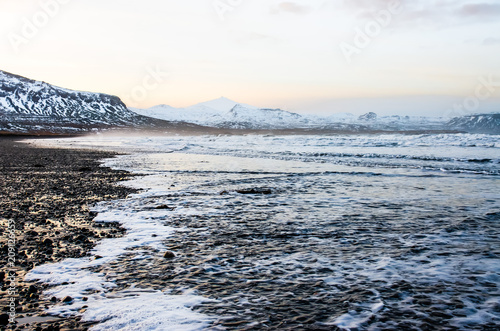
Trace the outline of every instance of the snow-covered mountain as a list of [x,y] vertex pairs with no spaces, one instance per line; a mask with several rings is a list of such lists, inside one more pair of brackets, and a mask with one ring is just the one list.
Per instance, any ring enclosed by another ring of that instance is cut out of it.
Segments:
[[[156,106],[148,109],[137,109],[131,108],[131,110],[139,114],[165,120],[174,121],[183,121],[200,125],[219,128],[238,129],[279,129],[302,128],[314,128],[323,127],[334,122],[325,122],[322,117],[301,115],[279,109],[261,108],[236,102],[226,98],[222,97],[221,98],[201,103],[185,108],[176,108],[165,105]],[[357,131],[360,126],[347,123],[342,126],[343,130],[347,127]]]
[[454,119],[448,123],[442,118],[434,118],[414,116],[379,116],[375,113],[369,112],[359,117],[348,113],[324,116],[298,114],[279,109],[261,108],[236,102],[223,97],[184,108],[176,108],[165,105],[156,106],[148,109],[129,109],[118,97],[105,94],[75,91],[55,86],[5,72],[0,70],[0,133],[8,132],[23,133],[67,133],[109,128],[184,129],[211,132],[212,128],[233,129],[284,129],[329,130],[357,132],[374,131],[441,130],[447,129],[486,133],[500,133],[500,114],[474,115]]
[[56,133],[65,132],[85,131],[95,128],[132,127],[143,126],[152,127],[170,124],[165,122],[141,116],[127,109],[125,105],[118,97],[104,94],[74,91],[54,86],[47,83],[33,80],[6,72],[0,70],[0,131],[9,132],[52,132]]
[[221,98],[201,103],[185,108],[176,108],[165,105],[156,106],[148,109],[130,109],[141,115],[171,121],[182,121],[195,124],[219,128],[244,129],[275,129],[292,127],[302,127],[308,122],[300,115],[277,109],[263,109],[245,104],[241,104],[223,97]]
[[323,116],[298,114],[278,109],[260,108],[245,104],[241,104],[223,97],[210,101],[201,103],[185,108],[176,108],[165,105],[156,106],[148,109],[131,109],[139,114],[169,121],[183,121],[200,125],[220,128],[241,129],[311,129],[332,130],[355,131],[355,132],[373,130],[421,130],[444,129],[445,120],[439,118],[435,119],[415,116],[390,116],[380,117],[371,112],[358,117],[348,113]]
[[469,132],[479,133],[500,134],[500,112],[495,114],[481,114],[458,117],[451,120],[447,125],[451,128],[462,130]]

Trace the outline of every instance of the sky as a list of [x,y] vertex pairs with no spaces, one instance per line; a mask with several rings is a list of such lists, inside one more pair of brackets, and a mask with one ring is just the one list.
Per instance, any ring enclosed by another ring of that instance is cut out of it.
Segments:
[[303,113],[367,113],[437,116],[451,116],[482,112],[500,111],[500,0],[183,0],[0,0],[0,70],[72,89],[117,95],[130,107],[145,108],[161,104],[184,107],[223,96],[242,103]]

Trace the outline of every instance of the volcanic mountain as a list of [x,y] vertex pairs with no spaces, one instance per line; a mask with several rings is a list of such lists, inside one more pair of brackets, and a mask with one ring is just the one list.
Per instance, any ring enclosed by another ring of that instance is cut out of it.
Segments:
[[29,79],[0,70],[0,132],[9,133],[72,133],[110,128],[171,127],[171,122],[151,118],[139,115],[127,109],[126,105],[117,97],[106,94],[76,91],[54,86],[44,82]]

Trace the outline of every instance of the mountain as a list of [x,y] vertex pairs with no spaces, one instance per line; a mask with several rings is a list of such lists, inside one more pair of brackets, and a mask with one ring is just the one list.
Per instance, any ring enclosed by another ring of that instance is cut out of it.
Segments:
[[500,114],[489,114],[465,116],[446,123],[443,118],[435,118],[415,116],[377,116],[373,111],[358,117],[348,113],[325,116],[298,114],[279,109],[261,108],[236,102],[223,97],[184,108],[176,108],[165,105],[156,106],[148,109],[129,109],[118,97],[105,94],[75,91],[55,86],[9,73],[0,70],[0,133],[73,133],[116,128],[177,129],[188,131],[214,132],[219,129],[287,129],[345,131],[353,132],[382,131],[437,130],[458,130],[471,132],[500,134]]
[[358,120],[361,121],[374,121],[376,120],[378,116],[377,114],[373,112],[369,112],[369,113],[364,114],[360,116],[359,116]]
[[286,111],[280,109],[262,108],[236,102],[226,98],[222,97],[221,98],[201,103],[185,108],[176,108],[165,105],[156,106],[148,109],[131,109],[139,114],[165,120],[174,121],[182,121],[215,128],[234,129],[327,129],[358,131],[364,127],[359,125],[348,123],[339,123],[325,120],[324,117],[303,115]]
[[238,103],[227,98],[221,97],[221,98],[201,103],[185,108],[176,108],[165,105],[156,106],[148,109],[130,109],[139,114],[165,120],[174,121],[183,121],[200,125],[219,128],[238,129],[279,129],[292,127],[297,128],[308,126],[309,120],[301,115],[277,109],[264,109],[245,104]]
[[479,114],[460,117],[455,118],[448,122],[447,126],[454,129],[467,131],[468,132],[477,133],[500,134],[500,112],[495,114]]
[[437,130],[444,129],[445,120],[441,118],[431,118],[415,116],[378,116],[373,112],[357,117],[350,113],[327,115],[329,116],[309,115],[298,114],[279,109],[261,108],[235,102],[226,98],[221,98],[201,103],[185,108],[176,108],[165,105],[156,106],[148,109],[131,109],[139,114],[169,121],[182,121],[210,127],[232,129],[302,129],[335,130],[359,132],[373,130],[399,131],[412,130]]
[[259,108],[250,105],[239,103],[224,97],[220,97],[220,98],[205,102],[203,102],[187,108],[189,110],[203,109],[203,108],[207,109],[211,109],[216,111],[219,113],[225,113],[233,109],[237,105],[250,109],[257,109]]
[[69,90],[9,73],[0,70],[0,131],[20,133],[67,133],[107,128],[142,127],[168,127],[170,123],[142,116],[130,111],[118,97],[104,94]]

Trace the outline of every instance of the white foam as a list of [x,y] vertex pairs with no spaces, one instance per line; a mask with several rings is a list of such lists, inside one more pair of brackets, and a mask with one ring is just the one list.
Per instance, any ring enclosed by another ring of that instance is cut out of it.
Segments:
[[89,269],[109,263],[128,253],[134,253],[133,259],[151,258],[151,251],[165,250],[163,241],[175,231],[183,230],[163,225],[164,220],[171,211],[167,210],[136,210],[140,205],[140,199],[144,192],[127,199],[100,203],[94,210],[100,212],[95,219],[96,222],[119,222],[127,231],[123,237],[103,240],[91,251],[91,256],[77,259],[67,259],[58,263],[41,265],[30,271],[26,276],[25,280],[41,282],[55,286],[44,292],[45,296],[54,296],[60,299],[69,296],[73,298],[72,302],[55,306],[48,310],[50,314],[64,316],[81,314],[81,308],[87,308],[82,318],[87,321],[106,321],[92,328],[92,330],[163,330],[167,329],[178,330],[199,330],[212,318],[192,311],[191,307],[209,299],[191,294],[171,296],[161,292],[145,293],[137,291],[132,294],[128,291],[114,292],[110,297],[110,290],[116,286],[112,278],[101,273],[93,272]]
[[[365,167],[369,170],[375,168],[379,171],[388,168],[391,172],[413,169],[422,169],[439,171],[441,175],[450,171],[477,174],[500,174],[499,161],[500,135],[466,134],[439,134],[417,135],[386,134],[376,135],[302,136],[269,136],[257,135],[235,136],[154,136],[150,137],[130,136],[117,136],[101,134],[87,137],[51,140],[40,140],[33,143],[48,146],[92,148],[139,154],[148,153],[143,161],[137,154],[126,168],[137,169],[148,163],[145,170],[163,166],[158,160],[163,156],[151,157],[150,153],[177,153],[232,156],[237,158],[228,159],[228,163],[218,170],[231,169],[249,170],[248,166],[255,168],[252,163],[264,163],[266,159],[294,161],[323,164],[330,167],[329,171],[362,171]],[[200,168],[207,169],[206,165],[199,163]]]
[[212,319],[205,315],[198,313],[192,311],[192,307],[207,300],[206,298],[190,295],[177,295],[179,296],[166,295],[161,292],[156,292],[152,293],[146,293],[135,296],[96,301],[83,315],[83,321],[104,321],[91,329],[95,331],[114,330],[147,330],[151,331],[156,330],[176,330],[183,331],[204,329]]
[[[370,319],[374,315],[382,309],[383,309],[384,305],[381,301],[372,304],[368,304],[368,309],[360,312],[353,310],[349,312],[338,317],[332,324],[342,329],[356,329],[360,327]],[[361,304],[357,306],[362,306]]]
[[[423,135],[417,136],[385,135],[384,136],[282,137],[247,136],[241,137],[161,137],[137,141],[136,148],[133,137],[115,144],[133,150],[144,147],[143,153],[122,156],[106,161],[107,166],[135,171],[148,175],[126,182],[130,186],[146,190],[121,203],[102,203],[97,209],[100,213],[97,220],[103,222],[121,221],[129,232],[124,238],[102,241],[93,253],[104,257],[100,260],[90,260],[79,265],[79,260],[52,268],[43,266],[36,269],[39,277],[46,276],[45,281],[57,285],[63,280],[82,279],[77,283],[53,289],[58,297],[71,293],[78,295],[92,286],[101,293],[89,297],[87,315],[91,318],[109,318],[110,327],[121,327],[118,321],[126,314],[135,314],[134,305],[140,305],[141,300],[160,300],[171,297],[161,293],[144,293],[134,294],[134,299],[126,297],[127,293],[117,293],[124,297],[112,298],[107,295],[114,284],[103,276],[88,272],[85,268],[94,264],[114,260],[131,248],[144,247],[144,251],[134,249],[137,258],[148,258],[152,253],[145,248],[162,249],[161,239],[180,229],[168,228],[162,223],[172,215],[205,215],[225,213],[224,205],[213,208],[220,196],[215,190],[222,188],[216,183],[231,178],[238,184],[243,177],[242,169],[255,171],[249,177],[272,176],[268,174],[262,175],[262,171],[283,172],[331,171],[335,169],[331,164],[299,165],[291,161],[275,160],[268,165],[257,158],[266,155],[271,157],[320,151],[357,153],[357,149],[366,155],[376,150],[390,149],[394,155],[470,157],[480,159],[498,157],[499,137],[480,135]],[[287,269],[284,275],[295,281],[323,281],[332,288],[327,290],[336,293],[346,287],[358,286],[359,279],[368,284],[384,284],[387,288],[402,281],[420,286],[450,284],[457,287],[470,285],[480,291],[486,288],[478,281],[500,282],[498,258],[486,258],[480,253],[465,256],[460,253],[461,249],[467,250],[469,243],[481,242],[482,236],[477,233],[436,231],[418,236],[382,234],[383,239],[366,239],[382,251],[391,252],[394,242],[402,250],[421,247],[426,249],[421,253],[386,255],[381,253],[367,256],[366,252],[354,250],[344,257],[322,256],[313,252],[284,255],[280,253],[264,260],[242,256],[238,258],[252,264],[237,271],[241,273],[253,271],[267,272],[273,268]],[[389,301],[384,302],[376,296],[353,303],[356,308],[340,316],[332,316],[329,324],[344,328],[359,328],[385,307],[389,309],[396,304]],[[463,311],[466,317],[453,317],[450,323],[464,329],[469,325],[482,324],[486,321],[499,322],[491,305],[500,304],[496,302],[480,303],[468,302],[465,295],[458,298],[468,306]],[[179,197],[175,211],[144,209],[148,203],[152,206]],[[362,242],[346,234],[347,239],[328,239],[328,244],[348,247]],[[457,292],[428,293],[434,301],[449,301]],[[62,306],[52,311],[62,314],[73,313],[82,306],[82,301],[79,306]],[[432,200],[439,200],[451,196],[441,179],[439,193]],[[116,315],[102,307],[108,301],[118,307],[128,307]],[[313,270],[331,269],[332,273],[326,276],[302,271],[306,267]],[[203,265],[208,270],[219,272],[227,270],[216,263],[207,263]],[[406,293],[400,304],[412,309],[411,293]],[[456,254],[439,254],[444,246],[457,250]],[[396,174],[400,169],[377,169],[377,173]],[[497,196],[483,187],[480,195],[490,194],[492,202]],[[163,152],[181,148],[188,148],[181,153],[165,154]],[[476,284],[466,278],[470,274],[478,279]],[[150,328],[156,327],[157,322],[151,319]],[[63,275],[50,274],[59,272],[58,267],[64,270]],[[355,167],[348,166],[346,171],[354,171]],[[241,302],[247,302],[249,297],[243,296]],[[195,155],[186,153],[213,154],[209,155]],[[452,191],[459,197],[464,193]],[[415,174],[421,174],[422,170],[416,169]],[[338,185],[338,196],[343,193]],[[197,229],[199,235],[205,229]],[[319,244],[325,240],[315,239]],[[212,199],[208,194],[218,197]],[[471,185],[468,190],[476,189]],[[143,324],[137,324],[139,330]]]

